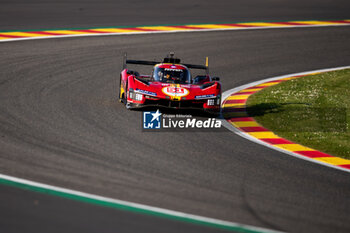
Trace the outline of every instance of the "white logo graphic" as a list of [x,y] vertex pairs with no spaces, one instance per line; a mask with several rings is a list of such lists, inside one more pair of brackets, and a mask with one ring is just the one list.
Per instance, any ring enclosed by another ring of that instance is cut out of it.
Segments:
[[185,96],[189,94],[189,91],[186,89],[181,87],[177,87],[170,86],[162,88],[162,92],[167,95],[169,96],[176,97],[181,97]]
[[163,114],[161,114],[158,109],[156,112],[152,111],[153,112],[143,112],[143,128],[146,129],[160,129],[161,125],[160,116]]

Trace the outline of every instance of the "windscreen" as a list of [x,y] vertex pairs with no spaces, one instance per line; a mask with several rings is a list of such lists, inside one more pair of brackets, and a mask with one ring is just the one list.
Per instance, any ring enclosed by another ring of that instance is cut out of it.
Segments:
[[166,83],[172,83],[187,84],[191,83],[191,79],[189,71],[186,69],[179,69],[173,68],[175,69],[169,68],[162,68],[156,67],[154,70],[153,77],[155,81],[158,81]]

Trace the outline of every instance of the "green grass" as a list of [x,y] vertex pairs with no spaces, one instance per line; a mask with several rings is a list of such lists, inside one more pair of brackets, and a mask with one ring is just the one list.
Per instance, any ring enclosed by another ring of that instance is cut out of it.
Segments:
[[250,96],[247,103],[247,107],[248,113],[254,117],[257,122],[282,137],[303,145],[328,153],[332,155],[350,159],[350,133],[348,129],[350,124],[350,69],[335,71],[295,79],[281,83],[277,85],[266,88]]

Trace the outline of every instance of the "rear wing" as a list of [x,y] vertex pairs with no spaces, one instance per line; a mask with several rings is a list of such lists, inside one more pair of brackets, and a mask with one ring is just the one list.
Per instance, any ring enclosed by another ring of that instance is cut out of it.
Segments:
[[176,58],[173,57],[173,53],[170,53],[170,57],[168,57],[164,58],[163,62],[155,61],[136,60],[131,60],[127,59],[127,55],[125,52],[123,59],[123,69],[125,69],[127,68],[127,64],[147,65],[151,65],[153,66],[162,63],[169,63],[180,64],[185,66],[191,69],[199,69],[206,70],[206,73],[209,74],[209,68],[208,61],[208,57],[206,57],[206,64],[204,65],[200,65],[188,64],[180,63],[180,59]]

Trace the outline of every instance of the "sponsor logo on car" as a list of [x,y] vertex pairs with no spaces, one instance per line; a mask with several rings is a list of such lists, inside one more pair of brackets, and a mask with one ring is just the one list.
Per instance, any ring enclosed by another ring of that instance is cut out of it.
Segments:
[[215,94],[206,94],[208,95],[203,95],[195,96],[195,99],[206,99],[215,97]]
[[154,92],[151,92],[146,90],[136,89],[136,91],[134,92],[136,92],[147,95],[153,96],[157,96],[158,95]]
[[172,71],[179,72],[183,72],[183,70],[182,69],[170,68],[166,68],[163,70],[168,71]]
[[189,90],[186,90],[188,89],[181,87],[170,86],[162,88],[162,92],[167,95],[169,96],[176,97],[183,97],[188,95],[189,94]]

